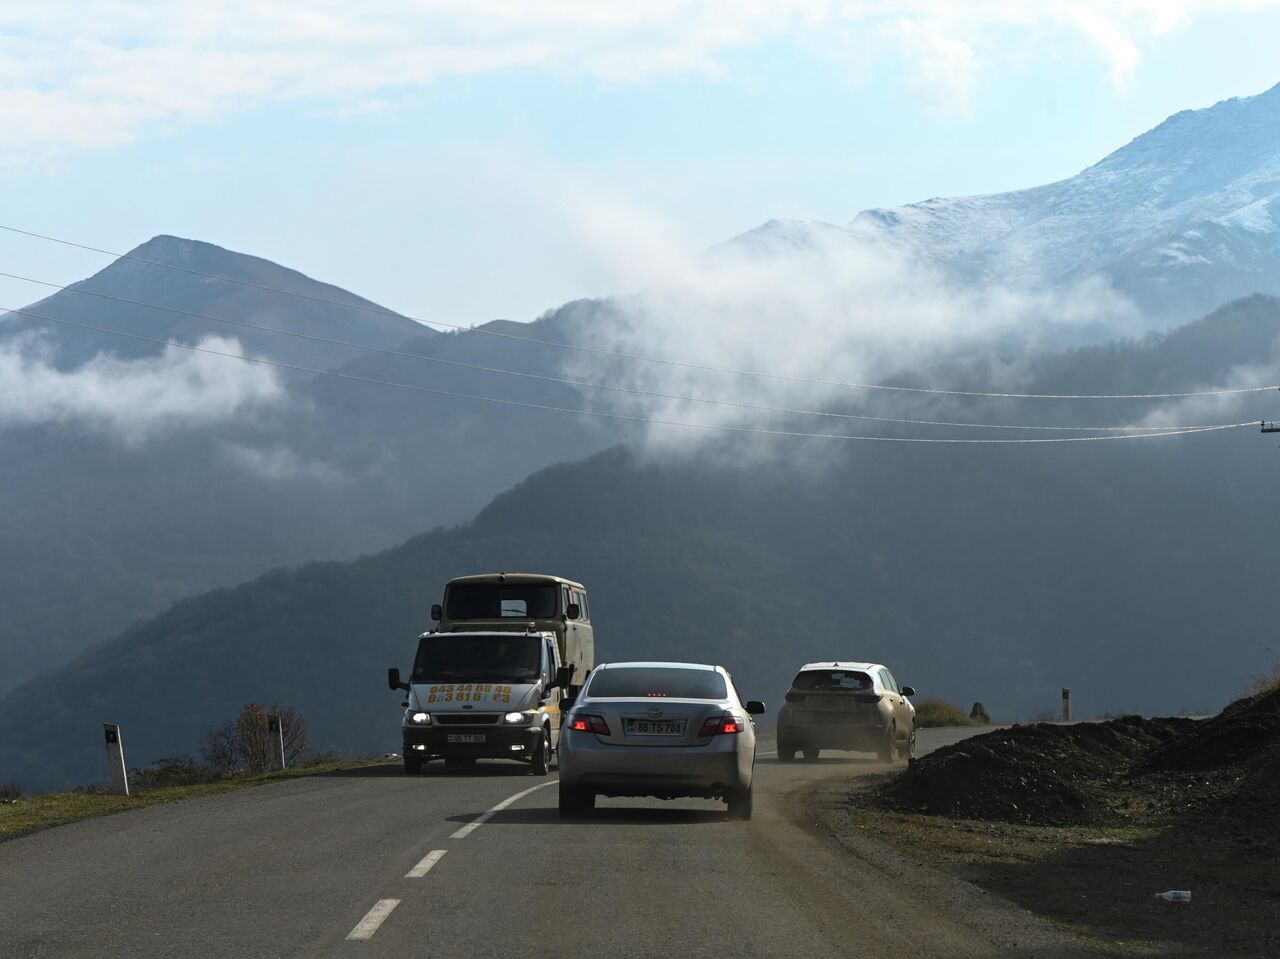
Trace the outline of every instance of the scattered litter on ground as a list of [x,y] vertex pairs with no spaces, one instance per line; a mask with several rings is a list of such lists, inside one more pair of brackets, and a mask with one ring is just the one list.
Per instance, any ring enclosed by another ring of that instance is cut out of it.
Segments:
[[1170,890],[1165,892],[1155,894],[1155,898],[1162,899],[1171,902],[1190,902],[1192,898],[1192,893],[1188,890]]

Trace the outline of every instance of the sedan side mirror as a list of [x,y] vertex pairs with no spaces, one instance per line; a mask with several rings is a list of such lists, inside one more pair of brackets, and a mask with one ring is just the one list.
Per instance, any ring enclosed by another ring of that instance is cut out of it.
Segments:
[[759,715],[765,713],[766,709],[766,705],[763,701],[753,700],[748,700],[745,705],[745,711],[750,715]]
[[903,686],[901,689],[901,693],[904,697],[908,697],[913,696],[916,694],[914,687],[910,686]]
[[409,684],[401,682],[399,669],[395,667],[388,668],[388,687],[393,690],[402,690],[408,692],[410,688]]

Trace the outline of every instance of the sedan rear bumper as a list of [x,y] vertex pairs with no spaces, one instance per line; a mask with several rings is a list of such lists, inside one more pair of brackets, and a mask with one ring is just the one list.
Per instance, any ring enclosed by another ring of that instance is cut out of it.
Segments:
[[655,796],[663,798],[682,796],[722,797],[727,790],[746,790],[751,784],[754,760],[754,748],[740,748],[735,737],[721,737],[708,746],[644,746],[601,743],[592,733],[569,733],[561,737],[559,780],[568,787],[590,789],[600,794],[614,796]]

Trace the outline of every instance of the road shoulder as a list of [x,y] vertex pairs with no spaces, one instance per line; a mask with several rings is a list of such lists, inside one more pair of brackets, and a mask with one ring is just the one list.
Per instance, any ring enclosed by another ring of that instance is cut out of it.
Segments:
[[998,955],[1049,959],[1098,955],[1092,944],[1072,936],[1014,902],[992,894],[955,872],[931,868],[915,847],[903,842],[896,832],[884,831],[880,822],[865,818],[850,803],[850,795],[878,777],[861,775],[799,785],[788,794],[789,811],[797,823],[913,896],[949,913],[999,949]]

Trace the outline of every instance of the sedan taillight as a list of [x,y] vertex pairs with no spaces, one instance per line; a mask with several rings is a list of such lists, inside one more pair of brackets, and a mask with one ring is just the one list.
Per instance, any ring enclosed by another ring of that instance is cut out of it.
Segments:
[[705,737],[726,734],[737,734],[744,731],[745,725],[741,720],[731,714],[723,714],[719,716],[710,718],[705,721],[698,736]]
[[610,736],[610,729],[604,717],[596,714],[582,714],[572,719],[570,729],[576,732],[591,732],[601,736]]

